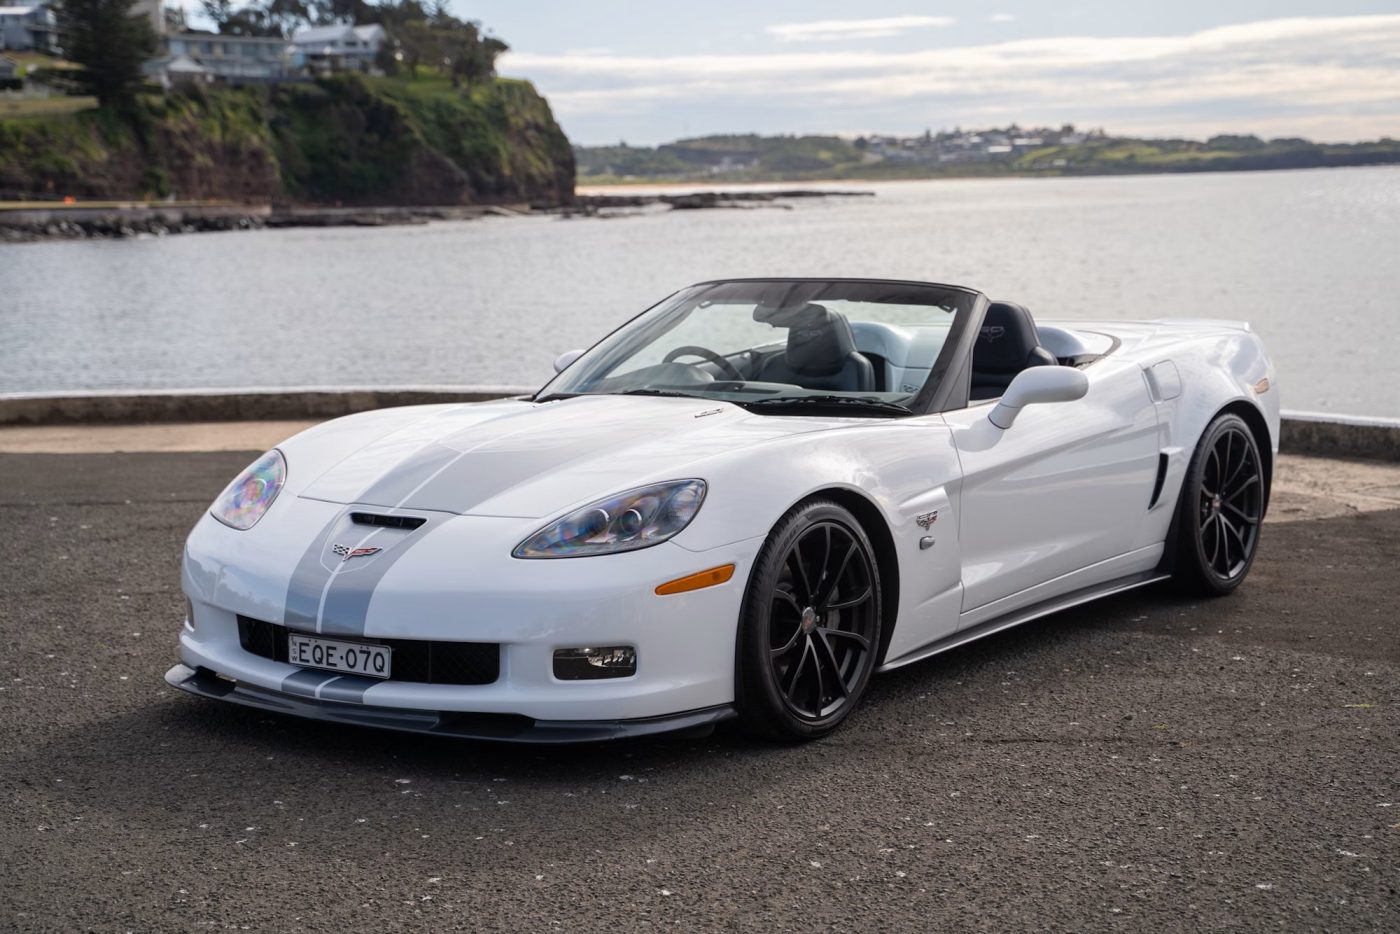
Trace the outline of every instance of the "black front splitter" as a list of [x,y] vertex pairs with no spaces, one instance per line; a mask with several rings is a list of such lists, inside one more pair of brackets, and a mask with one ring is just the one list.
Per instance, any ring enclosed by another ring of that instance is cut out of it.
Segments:
[[580,721],[538,720],[519,715],[466,713],[377,707],[314,699],[287,694],[220,677],[209,669],[176,664],[164,675],[168,684],[192,694],[270,711],[323,721],[463,739],[525,744],[567,744],[600,742],[684,731],[706,730],[737,715],[733,708],[725,705],[652,718]]

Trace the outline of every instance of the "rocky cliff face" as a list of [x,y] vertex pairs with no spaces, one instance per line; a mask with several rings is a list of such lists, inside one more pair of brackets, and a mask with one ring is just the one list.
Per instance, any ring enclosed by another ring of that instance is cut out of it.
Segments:
[[545,102],[528,82],[501,79],[462,91],[437,81],[414,82],[349,76],[314,83],[265,88],[189,90],[146,99],[130,114],[89,111],[70,116],[0,122],[0,197],[29,197],[222,199],[299,204],[428,205],[511,203],[564,204],[572,200],[574,181],[573,151]]

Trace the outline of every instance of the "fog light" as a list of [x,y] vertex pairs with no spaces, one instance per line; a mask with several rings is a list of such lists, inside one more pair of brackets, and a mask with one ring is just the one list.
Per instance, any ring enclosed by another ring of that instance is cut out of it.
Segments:
[[636,674],[636,652],[633,646],[599,646],[560,649],[555,651],[553,667],[555,678],[561,680],[592,680],[627,677]]

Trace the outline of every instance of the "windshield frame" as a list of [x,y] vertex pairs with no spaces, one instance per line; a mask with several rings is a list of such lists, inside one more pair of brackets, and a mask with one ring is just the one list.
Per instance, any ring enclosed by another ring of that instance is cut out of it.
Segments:
[[[908,417],[962,407],[957,398],[966,396],[966,386],[959,392],[963,367],[957,365],[968,358],[977,330],[975,326],[984,316],[989,300],[981,291],[962,286],[913,280],[853,277],[754,277],[705,280],[677,290],[611,330],[543,385],[530,399],[536,402],[576,396],[628,394],[616,392],[578,392],[556,387],[576,365],[586,360],[620,333],[634,327],[638,321],[687,292],[729,285],[848,286],[864,285],[936,290],[957,293],[963,298],[955,309],[948,333],[923,384],[907,404]],[[707,402],[727,402],[744,407],[741,401],[696,393],[692,397]],[[769,415],[802,415],[802,411],[784,411],[779,407]],[[870,417],[878,413],[842,412],[850,417]],[[686,396],[690,394],[658,392],[654,395]],[[850,396],[851,403],[859,402],[859,396]],[[644,391],[630,393],[636,395],[650,394]],[[891,413],[883,412],[882,417],[891,417]]]

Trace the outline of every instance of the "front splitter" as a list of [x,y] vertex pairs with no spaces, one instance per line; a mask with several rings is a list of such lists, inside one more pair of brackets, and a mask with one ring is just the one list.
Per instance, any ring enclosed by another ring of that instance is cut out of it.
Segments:
[[733,708],[727,705],[650,718],[611,720],[538,720],[520,715],[471,713],[375,707],[295,696],[224,678],[209,669],[176,664],[164,675],[167,683],[188,693],[269,711],[316,720],[398,731],[483,741],[550,745],[600,742],[709,728],[737,715]]

